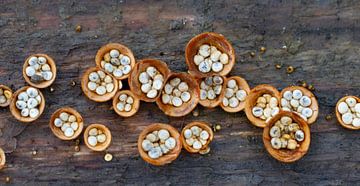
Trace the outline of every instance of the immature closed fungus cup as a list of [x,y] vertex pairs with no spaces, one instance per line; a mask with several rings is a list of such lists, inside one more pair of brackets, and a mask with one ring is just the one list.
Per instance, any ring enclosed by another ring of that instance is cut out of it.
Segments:
[[219,105],[222,101],[224,96],[223,92],[226,86],[225,82],[226,80],[227,79],[223,76],[217,75],[211,75],[197,80],[200,87],[200,98],[199,103],[203,106],[209,108],[213,108]]
[[297,114],[293,112],[285,111],[280,111],[277,115],[270,119],[267,126],[263,129],[263,141],[266,149],[272,157],[282,162],[289,163],[296,161],[303,157],[307,152],[309,148],[310,144],[310,129],[308,123],[301,117]]
[[233,112],[231,113],[242,111],[245,107],[245,101],[250,92],[250,88],[246,80],[238,76],[233,76],[228,78],[227,78],[225,83],[226,87],[223,94],[224,94],[222,102],[221,101],[220,105],[224,111],[228,112]]
[[156,101],[157,104],[162,111],[167,115],[175,117],[179,117],[184,116],[191,112],[197,105],[199,101],[199,86],[197,82],[192,75],[185,73],[171,73],[167,79],[167,81],[161,93],[161,95]]
[[49,124],[50,129],[51,129],[55,136],[62,140],[72,140],[77,138],[81,133],[84,125],[82,116],[74,109],[69,107],[65,107],[57,110],[52,114]]
[[0,107],[5,107],[9,106],[11,101],[13,97],[13,93],[11,89],[7,86],[3,85],[0,85]]
[[342,98],[337,102],[335,110],[337,119],[340,124],[344,127],[348,129],[355,130],[359,130],[360,128],[360,98],[355,96],[346,96]]
[[110,43],[101,47],[98,51],[95,58],[96,64],[99,68],[100,67],[108,73],[114,76],[117,80],[125,79],[128,77],[133,68],[135,64],[135,59],[133,54],[131,50],[125,46],[121,44],[117,43]]
[[178,157],[182,149],[182,145],[180,139],[180,135],[178,131],[173,127],[167,124],[159,123],[155,123],[146,127],[140,134],[138,140],[138,150],[143,160],[153,165],[159,166],[171,163],[173,161]]
[[103,151],[107,149],[110,145],[112,140],[111,132],[110,131],[105,125],[99,124],[91,124],[85,129],[84,134],[84,141],[86,146],[90,149],[94,151]]
[[10,104],[10,110],[13,116],[18,120],[22,122],[30,122],[34,121],[39,118],[42,113],[43,113],[45,106],[45,99],[43,95],[40,90],[33,87],[27,86],[26,86],[17,90],[14,94]]
[[38,88],[45,88],[50,86],[55,80],[57,72],[55,61],[49,56],[45,54],[33,54],[26,59],[24,64],[23,67],[23,75],[26,82],[32,86]]
[[133,70],[130,75],[130,77],[128,80],[131,91],[141,100],[147,102],[155,102],[157,98],[161,96],[161,92],[170,73],[170,71],[165,62],[159,60],[153,59],[144,59],[137,62]]
[[198,35],[191,39],[188,43],[185,50],[185,56],[187,65],[189,69],[189,73],[193,75],[198,78],[216,74],[220,75],[225,76],[231,71],[235,63],[235,53],[233,48],[229,41],[221,34],[210,32],[206,32]]
[[114,96],[113,101],[113,107],[116,113],[121,116],[124,117],[129,117],[134,115],[139,109],[140,105],[140,101],[131,91],[127,90],[123,90],[121,91],[120,91]]
[[195,121],[186,125],[182,130],[180,139],[181,139],[183,146],[188,152],[193,153],[198,153],[201,151],[206,151],[209,147],[210,142],[212,141],[214,136],[213,132],[211,128],[207,123],[199,121]]
[[98,67],[92,67],[85,71],[82,77],[81,84],[81,86],[82,90],[87,97],[91,100],[98,102],[104,102],[108,101],[114,97],[118,89],[118,80],[117,80],[111,75],[105,72],[105,71]]
[[312,92],[307,89],[303,87],[297,86],[291,86],[283,89],[280,94],[281,94],[280,106],[281,110],[290,111],[292,111],[297,113],[309,124],[311,124],[315,122],[318,116],[319,110],[318,103],[316,98]]
[[247,117],[253,125],[263,128],[265,127],[267,122],[273,117],[277,114],[278,114],[280,110],[279,106],[280,100],[280,94],[278,90],[274,87],[270,85],[264,84],[255,87],[251,90],[245,102],[245,112]]

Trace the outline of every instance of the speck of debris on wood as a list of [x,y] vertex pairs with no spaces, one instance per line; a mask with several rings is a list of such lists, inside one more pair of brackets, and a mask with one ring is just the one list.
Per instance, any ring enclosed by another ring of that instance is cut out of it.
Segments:
[[309,90],[314,91],[315,89],[314,85],[310,84],[309,83],[308,88]]
[[193,116],[197,117],[198,115],[199,117],[199,110],[197,108],[192,112]]
[[71,86],[75,86],[76,84],[75,80],[74,82],[73,80],[71,83]]
[[10,183],[11,179],[8,175],[5,179],[6,184],[7,183]]
[[75,31],[79,33],[80,31],[81,33],[82,29],[81,25],[77,25],[75,29]]
[[299,86],[303,86],[301,87],[307,88],[307,82],[303,80],[299,80],[298,83]]
[[292,66],[288,66],[287,69],[287,73],[290,74],[294,72],[295,68]]
[[255,57],[256,53],[255,55],[255,52],[251,52],[249,53],[251,57]]
[[327,121],[331,120],[332,119],[332,115],[331,114],[327,114],[325,118]]
[[186,21],[185,19],[180,19],[182,20],[172,20],[170,23],[169,29],[173,31],[177,30],[181,30],[182,29],[185,27]]
[[266,52],[266,48],[264,47],[260,47],[260,51],[261,53],[265,53]]

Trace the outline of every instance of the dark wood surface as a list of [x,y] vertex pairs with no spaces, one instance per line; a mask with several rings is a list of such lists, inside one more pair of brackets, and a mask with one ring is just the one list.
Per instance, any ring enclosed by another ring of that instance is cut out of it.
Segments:
[[[360,185],[360,148],[359,131],[346,130],[337,123],[334,113],[334,107],[338,99],[347,94],[359,96],[360,92],[360,34],[359,21],[360,2],[355,0],[283,1],[274,0],[182,1],[84,1],[0,0],[0,82],[10,86],[14,90],[26,85],[21,73],[23,61],[32,53],[46,53],[53,57],[57,64],[58,76],[51,89],[42,89],[46,99],[46,110],[39,119],[31,124],[24,124],[15,120],[6,108],[0,109],[1,147],[6,151],[7,165],[0,173],[0,183],[5,183],[5,178],[9,177],[12,184],[50,183],[55,184],[92,184],[175,185],[179,184],[218,185],[279,184]],[[220,108],[208,109],[198,106],[200,115],[195,118],[192,114],[179,118],[166,117],[157,107],[155,103],[141,103],[139,112],[131,118],[120,118],[111,108],[111,102],[96,103],[87,99],[80,89],[80,77],[86,69],[95,65],[94,56],[100,47],[109,42],[117,42],[127,45],[134,53],[136,59],[152,57],[165,61],[172,71],[187,71],[184,56],[184,47],[192,37],[204,31],[213,31],[224,34],[235,47],[237,62],[230,75],[240,75],[248,81],[251,87],[265,83],[276,86],[279,90],[303,80],[314,85],[320,108],[319,120],[311,126],[312,138],[309,153],[297,163],[283,164],[270,157],[262,143],[262,130],[251,125],[243,112],[232,114],[224,112]],[[169,123],[180,130],[185,124],[195,120],[199,120],[222,125],[222,130],[216,133],[208,156],[191,155],[183,151],[177,160],[168,166],[156,167],[147,164],[139,157],[136,146],[137,137],[144,127],[154,122]],[[86,148],[81,137],[80,152],[74,152],[75,141],[65,142],[55,137],[48,126],[51,114],[57,109],[67,105],[78,110],[84,118],[86,126],[92,123],[102,123],[109,127],[113,135],[113,143],[107,151],[115,156],[112,162],[104,162],[104,153],[92,152]],[[291,64],[295,69],[294,73],[288,75],[285,68]],[[261,45],[268,49],[263,55],[259,53]],[[75,32],[76,25],[81,25],[82,33]],[[274,64],[282,64],[282,69],[276,69]],[[324,120],[328,113],[333,117],[329,120]],[[253,58],[248,55],[252,51],[257,54]],[[76,82],[75,86],[71,85],[72,81]]]

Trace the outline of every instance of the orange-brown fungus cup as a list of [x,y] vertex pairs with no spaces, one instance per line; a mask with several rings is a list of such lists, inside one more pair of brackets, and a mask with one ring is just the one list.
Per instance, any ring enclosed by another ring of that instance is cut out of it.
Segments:
[[5,165],[6,161],[6,157],[4,152],[2,148],[0,148],[0,169],[3,169]]
[[138,150],[143,160],[153,165],[160,166],[171,163],[173,161],[178,157],[182,149],[182,145],[180,139],[180,135],[178,131],[173,127],[167,124],[158,123],[154,123],[146,127],[140,134],[138,140]]
[[315,122],[317,118],[319,113],[319,109],[317,100],[313,93],[307,89],[303,87],[297,86],[291,86],[283,89],[280,94],[281,95],[280,108],[283,110],[288,111],[292,111],[297,113],[309,124],[311,124]]
[[[308,151],[310,143],[310,130],[308,125],[306,121],[302,119],[299,115],[293,112],[281,111],[269,121],[267,126],[263,129],[263,142],[267,151],[268,151],[271,156],[278,160],[282,162],[289,163],[294,162],[298,160],[304,156]],[[295,137],[288,134],[281,137],[281,139],[290,139],[285,144],[281,144],[283,143],[280,139],[276,140],[270,135],[277,135],[280,127],[271,129],[274,126],[279,126],[282,124],[276,122],[283,122],[280,120],[290,120],[287,118],[291,118],[292,122],[284,126],[288,128],[283,130],[301,130],[300,134],[294,133]],[[293,138],[301,138],[302,141],[296,142]],[[291,125],[299,127],[297,129],[290,129]],[[279,146],[280,148],[276,147]]]
[[360,128],[360,98],[355,96],[346,96],[342,98],[337,102],[335,110],[337,119],[340,124],[345,128],[352,130],[359,130]]
[[228,112],[233,113],[241,111],[245,108],[245,102],[250,92],[250,88],[246,80],[238,76],[233,76],[228,78],[227,77],[225,84],[225,90],[223,91],[224,97],[223,95],[223,100],[220,104],[220,105],[224,111]]
[[92,67],[85,71],[82,77],[81,82],[81,86],[82,90],[87,97],[91,100],[92,100],[96,102],[104,102],[108,101],[114,97],[118,89],[118,85],[119,81],[117,80],[111,75],[107,73],[99,67]]
[[182,130],[180,139],[181,139],[183,146],[188,152],[193,153],[198,153],[201,151],[206,151],[209,147],[210,142],[213,140],[214,135],[212,130],[208,124],[204,122],[199,121],[195,121],[186,125]]
[[133,70],[130,75],[129,82],[130,90],[141,100],[147,102],[155,102],[160,95],[166,81],[166,80],[170,73],[170,71],[165,62],[159,60],[153,59],[144,59],[137,62]]
[[121,91],[120,91],[114,96],[113,101],[113,107],[115,112],[119,115],[123,117],[129,117],[134,115],[139,109],[140,105],[140,101],[131,91],[127,90],[123,90]]
[[[245,112],[247,117],[253,125],[263,128],[265,127],[268,120],[279,112],[280,94],[278,90],[274,87],[270,85],[264,84],[255,87],[251,90],[245,102]],[[270,112],[264,110],[268,110],[269,109],[267,108],[271,109]]]
[[83,119],[79,112],[78,113],[75,109],[68,107],[64,107],[55,111],[52,115],[49,124],[50,129],[51,129],[55,136],[62,140],[72,140],[77,138],[81,133],[83,129],[84,124]]
[[33,87],[27,86],[26,86],[17,90],[14,94],[10,104],[10,110],[12,115],[18,120],[22,122],[26,122],[26,123],[35,121],[36,120],[40,117],[43,112],[45,108],[45,99],[43,95],[40,90]]
[[226,78],[223,76],[216,75],[212,76],[208,76],[204,78],[198,79],[197,79],[200,89],[200,97],[199,101],[200,105],[201,105],[208,108],[213,108],[219,105],[222,101],[224,96],[223,92],[224,92],[226,86],[225,81],[226,83]]
[[9,106],[13,97],[13,93],[11,89],[9,87],[4,85],[0,85],[0,107],[5,107]]
[[185,73],[171,73],[167,79],[167,81],[163,89],[160,97],[156,101],[159,108],[167,115],[175,117],[179,117],[184,116],[191,112],[195,108],[199,101],[199,86],[193,76],[189,74]]
[[94,151],[103,151],[107,149],[110,145],[112,140],[111,132],[110,131],[105,125],[99,124],[92,124],[88,126],[84,132],[84,141],[86,146],[90,149]]
[[54,60],[49,56],[45,54],[33,54],[26,59],[23,66],[23,76],[26,82],[30,85],[37,88],[45,88],[50,86],[55,80],[57,73],[56,65]]
[[101,47],[98,51],[95,58],[96,64],[99,68],[100,67],[108,73],[112,75],[117,79],[119,80],[126,79],[130,74],[135,64],[135,59],[133,54],[131,50],[125,46],[121,44],[117,43],[110,43]]
[[235,53],[233,48],[229,41],[222,35],[217,33],[210,32],[206,32],[198,35],[191,39],[188,43],[185,50],[185,58],[189,69],[189,73],[193,75],[197,78],[203,77],[216,74],[220,75],[225,76],[231,71],[235,63]]

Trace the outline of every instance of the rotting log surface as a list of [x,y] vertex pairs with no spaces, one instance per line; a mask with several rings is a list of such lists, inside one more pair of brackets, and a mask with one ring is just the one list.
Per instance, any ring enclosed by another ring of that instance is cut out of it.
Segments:
[[[360,55],[359,1],[284,1],[268,0],[190,1],[98,1],[24,1],[2,0],[0,8],[0,82],[10,86],[14,90],[26,85],[21,73],[23,61],[32,53],[46,53],[53,57],[57,63],[58,75],[51,93],[50,88],[42,90],[46,98],[46,111],[36,122],[26,125],[15,120],[7,109],[0,109],[1,146],[7,153],[7,167],[0,172],[2,183],[8,175],[12,183],[21,184],[42,183],[63,184],[133,184],[137,185],[182,184],[218,185],[223,184],[283,184],[356,185],[360,183],[360,150],[359,131],[346,130],[337,123],[334,113],[334,107],[338,99],[347,94],[360,96]],[[118,42],[126,45],[134,52],[136,59],[151,57],[165,61],[173,71],[187,71],[184,56],[184,46],[194,35],[206,31],[214,31],[223,34],[235,47],[237,62],[230,75],[240,75],[248,81],[251,87],[264,83],[272,84],[280,89],[303,80],[314,85],[320,108],[319,120],[311,126],[312,140],[308,154],[298,162],[291,164],[283,164],[270,157],[262,143],[262,130],[251,125],[243,112],[232,114],[222,111],[220,107],[206,110],[199,105],[200,117],[189,116],[178,118],[167,117],[157,108],[155,103],[142,103],[139,112],[131,118],[120,118],[111,108],[111,102],[95,103],[85,98],[80,87],[80,76],[88,68],[95,65],[94,56],[100,47],[109,42]],[[215,133],[215,138],[211,145],[211,152],[208,156],[192,155],[183,151],[176,161],[164,167],[155,167],[146,163],[139,157],[136,146],[137,137],[143,128],[153,122],[169,123],[180,130],[185,124],[195,120],[199,120],[222,125],[222,130]],[[115,156],[112,162],[104,162],[103,153],[90,152],[81,140],[79,153],[74,150],[75,142],[61,141],[53,135],[48,125],[51,114],[57,109],[67,105],[78,110],[84,118],[86,126],[92,123],[103,123],[111,129],[114,141],[108,151]],[[291,64],[296,71],[288,76],[285,68]],[[268,50],[261,56],[258,49],[264,45]],[[82,33],[75,32],[76,25],[82,25]],[[254,59],[248,55],[251,50],[256,52]],[[276,69],[274,64],[282,64],[282,69]],[[329,120],[324,119],[329,113],[333,117]],[[75,86],[70,85],[72,81],[76,82]]]

